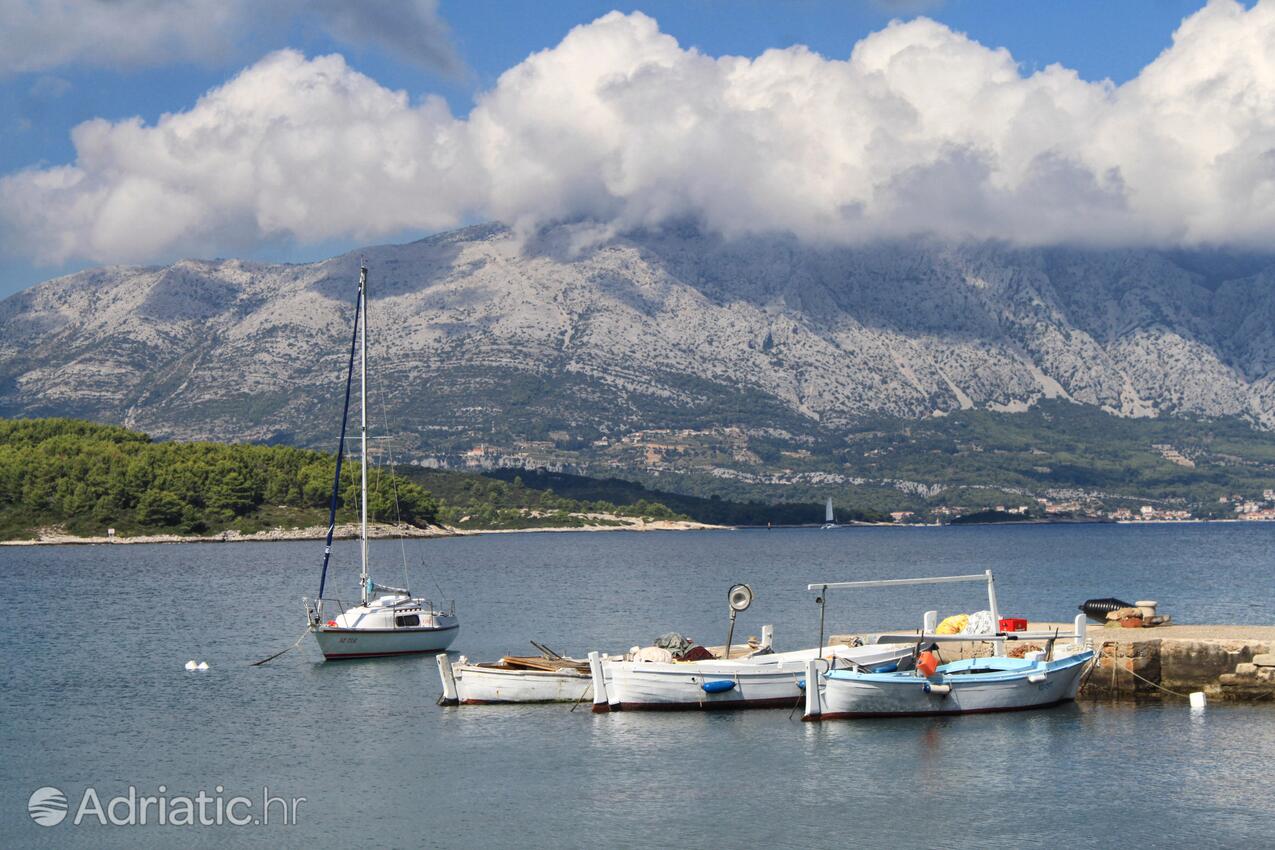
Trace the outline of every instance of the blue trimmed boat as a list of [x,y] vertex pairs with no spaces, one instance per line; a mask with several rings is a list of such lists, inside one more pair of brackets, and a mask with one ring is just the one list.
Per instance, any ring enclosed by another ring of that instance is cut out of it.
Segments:
[[821,692],[818,696],[818,714],[807,713],[807,719],[830,719],[850,717],[949,715],[1022,710],[1047,707],[1074,700],[1083,674],[1094,658],[1093,650],[1086,649],[1055,661],[1034,657],[1023,659],[1000,656],[964,659],[939,665],[932,675],[926,677],[919,669],[882,673],[843,669],[834,669],[820,675]]
[[[837,665],[818,658],[807,663],[806,680],[817,684],[806,688],[805,720],[861,717],[949,715],[1042,708],[1074,700],[1084,674],[1094,660],[1095,654],[1087,645],[1085,614],[1074,618],[1074,632],[1009,632],[997,630],[973,633],[939,634],[935,626],[937,611],[927,611],[920,635],[899,636],[915,644],[916,654],[901,661],[896,671],[869,670],[857,665]],[[902,587],[956,583],[985,583],[991,623],[999,624],[999,608],[992,571],[987,569],[982,574],[808,584],[808,590],[819,592],[818,603],[825,606],[828,590]],[[922,647],[936,647],[944,642],[992,644],[994,656],[963,659],[940,665],[937,654]],[[1041,639],[1046,649],[1029,652],[1022,658],[1009,657],[1004,650],[1005,643]],[[1054,658],[1057,641],[1066,641],[1062,657]]]

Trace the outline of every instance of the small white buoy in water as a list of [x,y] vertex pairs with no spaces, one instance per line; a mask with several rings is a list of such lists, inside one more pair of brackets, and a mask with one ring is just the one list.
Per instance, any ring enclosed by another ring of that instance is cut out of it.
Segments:
[[202,661],[197,665],[197,669],[201,671],[205,671],[209,669],[209,665],[206,661]]
[[194,671],[198,669],[197,663],[193,659],[187,661],[184,666],[185,670],[190,671]]
[[1191,709],[1203,709],[1206,705],[1206,696],[1204,692],[1193,692],[1188,695]]

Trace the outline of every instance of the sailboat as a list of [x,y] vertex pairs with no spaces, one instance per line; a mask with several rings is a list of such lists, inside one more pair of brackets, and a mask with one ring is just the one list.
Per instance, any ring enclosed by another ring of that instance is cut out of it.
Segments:
[[[318,597],[304,600],[310,629],[326,660],[364,658],[423,653],[435,653],[447,649],[460,631],[453,605],[448,612],[436,611],[428,599],[411,596],[410,589],[378,584],[372,580],[369,571],[368,519],[367,382],[368,356],[367,311],[367,267],[361,264],[353,334],[348,363],[344,405]],[[360,354],[360,564],[360,602],[349,607],[339,599],[324,596],[335,528],[356,351]]]
[[821,528],[828,529],[836,528],[837,524],[835,518],[832,498],[830,497],[826,501],[825,520],[824,524]]

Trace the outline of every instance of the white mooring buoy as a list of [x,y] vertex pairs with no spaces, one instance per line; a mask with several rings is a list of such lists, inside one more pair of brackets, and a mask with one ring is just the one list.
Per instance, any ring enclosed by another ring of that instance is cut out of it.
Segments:
[[1204,709],[1207,703],[1205,692],[1193,692],[1188,695],[1191,709]]

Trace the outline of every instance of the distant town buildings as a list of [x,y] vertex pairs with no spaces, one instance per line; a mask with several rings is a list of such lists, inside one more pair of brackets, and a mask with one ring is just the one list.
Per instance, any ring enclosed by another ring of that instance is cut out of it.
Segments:
[[[1052,488],[1040,494],[1008,487],[970,485],[958,497],[955,490],[932,482],[858,476],[833,470],[808,468],[805,462],[812,456],[809,449],[776,447],[765,442],[772,439],[792,440],[792,435],[773,429],[753,430],[726,426],[701,429],[647,429],[603,435],[554,430],[537,440],[520,439],[501,446],[490,437],[467,448],[458,447],[447,453],[417,456],[409,460],[414,466],[439,469],[456,468],[478,471],[522,468],[603,476],[640,472],[653,477],[696,474],[750,485],[791,487],[813,492],[839,486],[891,488],[908,508],[886,512],[895,524],[947,522],[959,517],[988,512],[1062,520],[1107,520],[1121,522],[1175,522],[1214,518],[1250,521],[1275,521],[1275,488],[1265,488],[1259,494],[1222,493],[1214,505],[1193,505],[1180,498],[1137,502],[1133,496],[1101,492],[1080,487]],[[1158,443],[1151,446],[1165,460],[1189,469],[1196,461],[1170,443]],[[989,500],[981,504],[970,498],[970,492],[985,491]],[[935,504],[946,498],[957,497],[965,504]],[[973,443],[960,445],[960,451],[983,451]],[[885,454],[892,448],[874,448],[866,454]],[[585,456],[572,453],[585,447]]]

